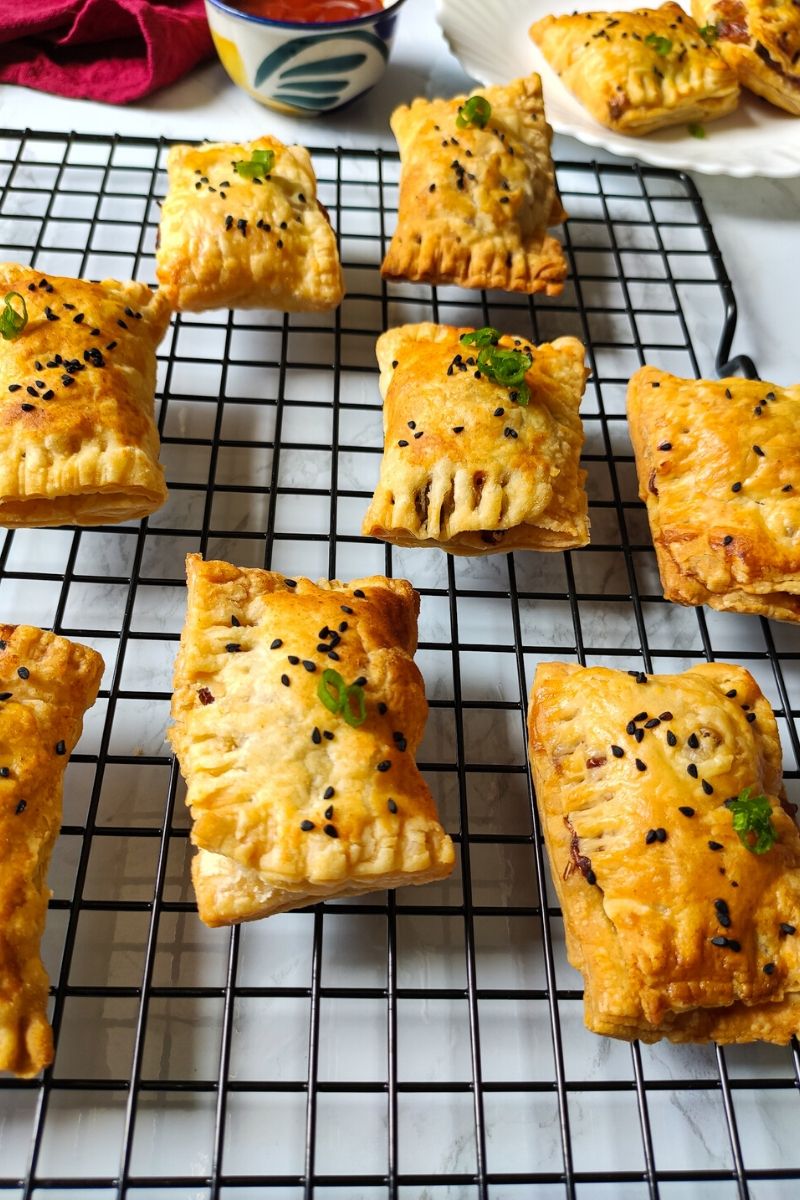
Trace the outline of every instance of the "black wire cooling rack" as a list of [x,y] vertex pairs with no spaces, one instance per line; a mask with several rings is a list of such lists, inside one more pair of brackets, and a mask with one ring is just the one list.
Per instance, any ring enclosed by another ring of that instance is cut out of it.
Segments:
[[[66,777],[64,825],[50,874],[54,893],[43,950],[51,977],[57,1059],[41,1079],[0,1083],[0,1194],[23,1198],[191,1200],[335,1200],[562,1200],[795,1200],[800,1191],[798,1048],[633,1046],[594,1037],[582,1028],[580,978],[565,962],[561,915],[554,906],[526,764],[524,708],[535,662],[553,658],[667,672],[712,657],[747,662],[776,708],[791,789],[798,777],[799,648],[795,631],[760,620],[667,605],[662,597],[626,432],[623,395],[629,373],[645,360],[689,376],[714,370],[697,347],[719,344],[718,365],[730,355],[736,315],[733,293],[697,191],[688,176],[653,168],[564,163],[559,168],[571,279],[556,301],[382,283],[377,270],[396,214],[398,158],[387,152],[314,151],[321,192],[340,237],[349,294],[337,314],[315,317],[243,312],[177,316],[159,357],[159,423],[171,498],[149,521],[114,528],[8,531],[0,553],[0,605],[4,620],[38,623],[97,647],[108,663],[102,691]],[[242,564],[345,579],[375,571],[407,576],[423,594],[419,654],[432,709],[420,761],[460,852],[457,873],[442,884],[332,903],[232,930],[205,930],[193,912],[182,783],[164,742],[172,664],[184,609],[183,554],[194,550]],[[435,551],[393,549],[359,537],[360,519],[377,476],[382,434],[373,341],[389,325],[425,318],[498,327],[542,340],[570,332],[584,339],[592,372],[583,411],[593,539],[581,552],[453,560]],[[0,244],[5,257],[63,274],[153,279],[158,200],[165,188],[163,140],[0,131]]]

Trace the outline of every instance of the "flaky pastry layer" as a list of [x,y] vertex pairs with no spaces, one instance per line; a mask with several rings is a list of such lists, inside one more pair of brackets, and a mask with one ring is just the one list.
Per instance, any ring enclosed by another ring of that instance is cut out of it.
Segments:
[[800,8],[787,0],[692,0],[692,12],[698,23],[709,28],[713,36],[713,45],[732,69],[742,85],[793,115],[800,115]]

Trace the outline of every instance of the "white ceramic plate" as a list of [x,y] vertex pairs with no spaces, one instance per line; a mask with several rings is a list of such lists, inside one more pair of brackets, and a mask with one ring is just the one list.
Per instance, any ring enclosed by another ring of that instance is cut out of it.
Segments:
[[[482,83],[503,83],[536,70],[542,77],[547,117],[555,132],[571,135],[589,146],[600,148],[653,165],[740,177],[792,177],[800,175],[800,118],[790,116],[744,89],[738,109],[725,118],[705,124],[706,138],[693,138],[682,125],[640,138],[621,136],[595,122],[568,91],[528,36],[530,23],[548,14],[559,15],[576,10],[576,0],[438,0],[438,20],[450,49],[465,70]],[[643,0],[606,0],[608,10],[641,7]]]

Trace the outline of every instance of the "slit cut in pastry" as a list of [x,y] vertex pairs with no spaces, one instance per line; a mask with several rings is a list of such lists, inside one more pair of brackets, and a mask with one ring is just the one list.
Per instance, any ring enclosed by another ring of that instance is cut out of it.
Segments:
[[526,293],[560,294],[568,271],[560,243],[545,230],[567,218],[556,192],[554,169],[550,151],[552,132],[545,119],[539,76],[532,75],[501,86],[482,87],[471,93],[490,103],[492,113],[485,127],[457,125],[468,97],[429,101],[420,98],[395,110],[390,121],[402,156],[397,227],[382,266],[382,277]]
[[[162,206],[156,262],[158,281],[177,311],[260,308],[283,311],[324,311],[337,307],[344,293],[336,239],[325,209],[317,199],[317,181],[308,151],[300,145],[286,146],[268,135],[252,142],[172,146],[168,156],[168,191]],[[274,155],[262,174],[252,155]]]
[[561,80],[596,121],[621,134],[644,135],[670,125],[712,120],[730,113],[738,104],[739,88],[736,76],[721,56],[705,42],[695,21],[677,4],[669,2],[656,9],[643,8],[630,11],[575,13],[558,17],[547,16],[531,25],[530,36]]
[[2,343],[0,366],[0,526],[13,527],[111,524],[145,517],[159,508],[168,496],[159,459],[159,439],[153,416],[157,347],[168,327],[171,312],[165,298],[141,283],[107,280],[100,283],[44,275],[22,265],[0,264],[1,293],[17,292],[25,301],[28,322],[16,339]]
[[800,616],[800,386],[782,388],[770,383],[734,378],[713,381],[680,379],[649,366],[635,373],[628,387],[628,420],[635,453],[640,497],[646,504],[665,598],[686,605],[700,605],[797,622]]
[[[416,647],[418,597],[408,582],[378,576],[352,582],[293,580],[276,573],[187,557],[188,611],[176,667],[170,738],[187,783],[187,800],[193,819],[192,841],[199,849],[192,866],[200,919],[212,926],[244,921],[303,906],[316,900],[427,882],[449,875],[454,865],[454,847],[438,820],[434,801],[416,766],[414,757],[428,714],[422,679],[411,657]],[[333,702],[340,688],[326,672],[335,671],[351,689],[349,719]]]
[[50,895],[46,882],[49,859],[61,825],[63,775],[69,757],[80,736],[85,711],[94,704],[103,671],[102,656],[87,647],[33,627],[0,625],[0,886],[0,1069],[25,1077],[33,1076],[53,1061],[53,1036],[47,1017],[49,984],[39,953]]
[[692,0],[692,11],[697,22],[708,30],[715,48],[736,74],[740,84],[793,115],[800,115],[800,9],[796,4],[771,0]]
[[363,522],[363,534],[404,546],[435,546],[454,554],[475,555],[523,549],[557,550],[582,546],[589,541],[588,505],[580,459],[583,436],[579,408],[585,384],[584,346],[570,336],[537,347],[523,338],[502,336],[498,346],[531,356],[525,379],[531,394],[527,405],[518,402],[519,390],[496,383],[477,368],[478,347],[463,344],[459,338],[472,330],[425,323],[392,329],[378,339],[377,350],[384,407],[385,442],[378,485]]
[[[787,1043],[800,1027],[800,836],[784,796],[778,731],[770,705],[747,670],[733,664],[701,664],[679,675],[649,676],[548,662],[536,670],[529,715],[531,764],[552,872],[564,918],[569,961],[584,975],[585,1024],[594,1032],[624,1039]],[[765,813],[776,841],[756,854],[753,833],[734,829],[734,812],[725,801],[742,798],[746,788]]]

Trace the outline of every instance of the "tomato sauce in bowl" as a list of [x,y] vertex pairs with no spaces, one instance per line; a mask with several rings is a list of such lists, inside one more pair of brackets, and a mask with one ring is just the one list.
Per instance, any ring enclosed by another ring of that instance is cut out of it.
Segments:
[[234,6],[249,15],[280,22],[301,23],[331,23],[363,18],[383,11],[384,6],[381,0],[234,0]]

